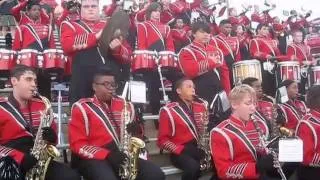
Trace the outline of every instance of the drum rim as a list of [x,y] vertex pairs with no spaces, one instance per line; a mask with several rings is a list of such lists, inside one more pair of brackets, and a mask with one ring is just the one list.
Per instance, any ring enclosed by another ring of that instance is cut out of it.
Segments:
[[134,55],[139,54],[150,54],[154,55],[157,54],[153,51],[145,50],[135,50],[133,53]]
[[232,65],[236,66],[234,65],[248,64],[260,64],[260,61],[256,60],[257,59],[254,59],[250,60],[244,60],[237,62],[236,62]]
[[59,49],[47,49],[43,51],[43,54],[50,52],[55,52],[62,53],[63,55],[63,50]]
[[16,55],[17,51],[13,50],[3,49],[5,48],[0,48],[0,54],[2,52],[11,53],[15,53]]
[[18,52],[20,53],[25,53],[32,52],[37,54],[41,53],[39,51],[32,49],[23,49]]
[[314,66],[310,68],[312,69],[310,70],[320,70],[320,66]]
[[281,61],[283,62],[278,62],[278,65],[296,65],[300,66],[300,63],[297,61]]
[[168,55],[166,54],[171,55],[175,55],[177,54],[171,51],[161,51],[160,50],[159,55]]

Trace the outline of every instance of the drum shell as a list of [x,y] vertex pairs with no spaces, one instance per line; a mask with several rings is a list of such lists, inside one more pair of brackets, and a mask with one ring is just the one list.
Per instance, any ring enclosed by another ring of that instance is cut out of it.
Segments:
[[133,53],[133,61],[131,66],[132,72],[137,72],[135,71],[143,70],[152,71],[156,66],[155,56],[156,54],[154,52],[150,51],[140,51],[138,50]]
[[64,55],[62,50],[50,49],[43,51],[43,58],[44,62],[43,64],[43,68],[47,70],[53,70],[55,69],[60,70],[64,70],[66,65],[66,59]]
[[27,49],[23,49],[25,50],[21,50],[18,54],[17,60],[17,64],[20,64],[35,68],[38,68],[38,58],[39,52],[35,50]]
[[177,58],[176,54],[170,51],[163,51],[159,53],[159,65],[160,63],[161,67],[168,68],[176,68],[177,66]]
[[309,84],[310,86],[315,85],[320,85],[320,66],[313,66],[315,67],[311,67],[311,72],[309,76]]
[[299,62],[295,61],[282,61],[284,62],[279,62],[278,65],[280,79],[283,81],[289,79],[289,80],[293,80],[299,82],[301,81],[301,71]]
[[233,64],[233,75],[234,83],[235,85],[246,78],[250,77],[254,77],[260,80],[262,80],[261,65],[259,61],[254,59],[252,60],[245,60],[237,62]]
[[15,51],[3,49],[0,49],[0,71],[9,71],[16,65],[16,61],[17,55]]

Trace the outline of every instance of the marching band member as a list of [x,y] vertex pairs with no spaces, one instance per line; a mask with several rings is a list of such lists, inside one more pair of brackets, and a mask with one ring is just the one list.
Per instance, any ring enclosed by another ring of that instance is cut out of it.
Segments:
[[229,99],[232,109],[232,114],[230,118],[224,121],[211,130],[210,143],[213,160],[219,179],[223,180],[240,179],[250,179],[257,180],[268,171],[273,170],[273,159],[272,155],[265,155],[264,149],[260,148],[259,135],[260,130],[263,136],[269,137],[268,128],[264,121],[257,119],[253,120],[251,116],[255,111],[256,96],[254,89],[246,85],[241,85],[233,88],[229,95]]
[[284,125],[285,127],[294,131],[296,129],[297,125],[301,119],[308,111],[306,106],[304,102],[300,100],[296,99],[298,98],[298,83],[293,80],[286,80],[281,83],[279,87],[286,87],[287,92],[289,100],[288,102],[284,103],[281,104],[282,110],[285,115],[285,123]]
[[[171,30],[169,26],[164,24],[160,22],[160,16],[162,11],[161,4],[156,2],[152,2],[146,10],[146,17],[147,21],[137,24],[137,50],[142,50],[155,51],[158,53],[162,51],[166,51],[175,52],[175,49],[172,36]],[[148,71],[150,72],[145,72],[144,77],[145,82],[146,81],[147,85],[150,95],[150,102],[152,109],[152,114],[158,114],[160,107],[160,101],[161,91],[158,90],[161,86],[160,81],[160,77],[159,73],[155,70]],[[173,83],[176,79],[177,69],[173,68],[164,71],[162,68],[163,77],[164,76]]]
[[61,23],[66,20],[69,21],[75,21],[80,19],[80,12],[81,4],[73,1],[68,1],[63,8],[63,12],[62,12],[61,16],[57,17],[57,18],[55,22],[60,28]]
[[246,11],[242,13],[239,15],[238,16],[237,9],[233,7],[228,9],[229,17],[228,19],[232,25],[233,26],[242,25],[246,27],[248,27],[250,24],[250,20],[245,14]]
[[[25,3],[28,17],[22,16],[21,23],[16,29],[13,44],[13,50],[19,51],[25,49],[32,49],[41,52],[48,49],[55,49],[55,44],[53,36],[53,32],[51,26],[49,22],[45,24],[43,21],[44,18],[41,16],[42,12],[41,6],[38,2],[28,1],[28,3]],[[37,72],[38,80],[39,92],[48,98],[52,97],[51,96],[51,83],[50,85],[51,80],[48,74],[40,70]],[[29,21],[25,21],[26,18]]]
[[180,52],[181,49],[187,45],[191,43],[191,31],[189,26],[185,25],[184,19],[181,17],[176,17],[174,25],[174,27],[171,32],[172,34],[173,39],[175,47],[176,52]]
[[[257,36],[250,41],[249,48],[251,56],[262,61],[267,61],[272,58],[276,57],[278,61],[287,60],[288,58],[287,56],[281,55],[280,51],[278,47],[278,41],[270,38],[269,26],[265,24],[259,24],[256,30],[257,34]],[[263,78],[262,83],[263,81],[263,88],[266,94],[273,96],[275,93],[276,86],[275,79],[274,75],[269,72],[265,70],[263,70],[262,77]]]
[[197,100],[194,98],[195,94],[195,86],[191,79],[187,78],[182,78],[175,83],[175,94],[177,94],[177,100],[168,104],[161,108],[159,118],[158,146],[162,149],[169,151],[172,164],[183,171],[181,179],[184,180],[197,180],[200,176],[200,161],[203,157],[205,152],[201,149],[198,148],[198,144],[200,129],[207,128],[203,126],[205,115],[207,112],[207,102],[201,100]]
[[[105,59],[98,49],[98,41],[101,37],[102,31],[106,24],[106,22],[100,20],[99,11],[99,0],[83,0],[81,6],[81,20],[73,22],[65,21],[61,24],[61,44],[65,54],[72,58],[72,73],[70,91],[70,102],[71,104],[84,97],[88,97],[92,96],[92,89],[88,85],[92,84],[92,78],[95,71],[102,66],[106,66],[106,63],[110,63],[109,59]],[[131,51],[129,46],[123,43],[122,38],[113,38],[109,44],[110,52],[115,59],[121,63],[126,63],[130,62]],[[116,33],[121,37],[122,32]]]
[[[134,106],[130,103],[126,103],[124,99],[114,95],[117,87],[115,80],[115,75],[109,70],[105,68],[101,68],[95,73],[92,85],[94,92],[94,96],[91,98],[83,98],[73,104],[71,112],[71,120],[69,126],[69,140],[72,153],[72,166],[78,169],[81,175],[88,180],[105,180],[103,179],[116,180],[119,178],[119,167],[124,164],[127,157],[125,153],[119,150],[119,146],[125,145],[124,143],[129,140],[122,137],[122,132],[126,130],[129,136],[138,136],[142,133],[139,124],[135,121]],[[160,168],[145,160],[139,159],[137,163],[138,172],[137,179],[144,180],[163,180],[166,178]],[[125,105],[129,114],[129,118],[130,122],[125,122],[124,114],[125,109]]]
[[[39,4],[39,2],[32,0],[21,0],[23,1],[19,1],[19,2],[16,6],[11,9],[11,13],[15,18],[19,25],[21,25],[29,23],[35,23],[42,24],[46,25],[50,23],[50,19],[48,15],[45,10],[38,6],[32,7],[33,4]],[[22,10],[27,7],[27,11],[28,12],[23,12]],[[30,8],[28,8],[29,5]],[[34,17],[36,16],[37,18]]]
[[319,157],[320,150],[317,137],[319,137],[320,129],[320,86],[318,85],[310,88],[307,94],[307,105],[311,112],[304,116],[303,118],[299,123],[296,129],[296,135],[303,140],[303,161],[301,166],[298,170],[298,180],[315,180],[319,178],[320,174],[319,168],[320,162],[318,157]]
[[251,35],[247,32],[246,32],[247,30],[245,26],[243,25],[237,25],[232,27],[234,27],[234,28],[232,32],[232,36],[237,37],[239,42],[239,53],[241,57],[237,59],[239,60],[237,61],[242,60],[246,60],[250,59],[249,47],[249,43],[251,39]]
[[194,39],[192,43],[181,50],[179,54],[179,64],[180,68],[185,76],[192,79],[195,84],[196,92],[199,96],[199,97],[204,99],[211,104],[216,94],[222,90],[219,74],[216,68],[222,65],[223,57],[222,52],[218,49],[207,43],[210,41],[210,28],[207,23],[199,21],[192,24],[192,31]]
[[[32,97],[37,88],[36,84],[37,78],[34,70],[30,67],[22,65],[17,65],[11,72],[11,76],[10,80],[13,87],[13,91],[8,98],[1,98],[0,103],[0,129],[1,133],[0,138],[0,158],[8,156],[14,159],[15,162],[18,163],[23,176],[37,163],[37,159],[29,152],[34,145],[34,139],[37,133],[38,128],[42,128],[42,139],[50,144],[56,144],[57,136],[54,129],[55,125],[53,120],[51,127],[39,127],[41,122],[41,114],[45,109],[45,103],[40,99]],[[58,180],[62,179],[69,180],[80,180],[80,176],[72,170],[66,165],[59,163],[55,161],[51,161],[46,174],[46,180]],[[3,171],[0,174],[0,179],[2,179]],[[16,174],[12,174],[13,177]]]

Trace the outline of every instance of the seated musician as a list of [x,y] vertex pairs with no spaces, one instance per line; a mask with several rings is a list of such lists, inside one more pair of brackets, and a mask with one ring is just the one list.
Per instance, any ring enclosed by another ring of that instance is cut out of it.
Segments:
[[168,104],[160,109],[159,122],[158,145],[160,148],[170,152],[170,159],[173,165],[182,170],[183,171],[181,180],[197,180],[200,176],[200,161],[204,156],[205,152],[201,149],[198,148],[200,142],[199,139],[203,134],[201,134],[202,130],[206,130],[204,123],[206,122],[207,102],[199,99],[195,99],[195,86],[191,79],[187,78],[182,78],[175,83],[175,93],[177,94],[176,101]]
[[285,127],[292,130],[294,133],[294,129],[295,131],[297,125],[301,119],[308,111],[308,110],[304,102],[298,99],[299,98],[298,83],[292,80],[286,80],[281,83],[279,87],[286,87],[287,92],[289,100],[285,103],[281,103],[282,110],[285,115]]
[[233,88],[229,95],[229,99],[232,109],[232,114],[229,119],[225,120],[216,127],[211,130],[210,135],[210,140],[211,152],[214,164],[217,170],[217,173],[220,180],[243,179],[248,179],[257,180],[268,171],[274,170],[273,167],[273,159],[272,155],[266,155],[265,149],[261,145],[260,138],[261,136],[268,137],[269,133],[267,126],[263,121],[257,118],[252,119],[251,115],[255,113],[256,109],[256,94],[254,89],[247,85],[241,85]]
[[299,123],[296,130],[296,135],[303,140],[303,161],[298,171],[298,180],[315,180],[319,179],[320,175],[320,159],[318,158],[320,153],[320,149],[317,136],[318,138],[320,134],[320,85],[312,86],[308,91],[307,96],[307,105],[311,112],[304,116],[304,117]]
[[[279,48],[279,44],[277,40],[270,38],[270,35],[269,26],[265,24],[259,24],[256,30],[257,34],[257,36],[253,38],[250,42],[249,46],[249,50],[252,57],[259,60],[263,62],[265,62],[270,59],[275,58],[279,61],[288,60],[287,56],[281,55]],[[263,77],[262,84],[266,94],[273,96],[275,93],[276,87],[275,78],[274,74],[269,73],[267,70],[264,70],[262,74]]]
[[[115,91],[117,87],[115,80],[115,76],[109,69],[98,69],[94,76],[92,87],[95,95],[91,98],[83,98],[73,104],[71,111],[71,120],[69,126],[69,140],[72,153],[72,166],[75,167],[86,180],[115,180],[119,179],[120,166],[125,164],[128,165],[128,155],[122,150],[129,147],[128,137],[135,135],[138,136],[141,132],[140,125],[135,120],[134,107],[130,102],[128,103],[123,99],[115,95]],[[144,160],[138,158],[137,167],[138,174],[136,179],[145,180],[165,180],[164,175],[160,168],[148,161]],[[127,123],[124,115],[128,113]]]
[[[36,84],[37,78],[34,70],[28,66],[18,65],[11,71],[11,83],[13,87],[13,91],[7,98],[3,97],[0,100],[0,133],[0,158],[11,157],[18,165],[22,173],[22,177],[36,165],[38,160],[36,158],[30,151],[34,147],[36,146],[38,151],[41,151],[39,144],[35,145],[34,143],[35,138],[39,137],[49,144],[56,144],[57,136],[54,130],[55,123],[53,121],[50,127],[43,126],[39,127],[46,119],[41,118],[41,113],[45,110],[46,106],[45,102],[41,99],[33,97],[36,90]],[[59,163],[55,161],[51,161],[48,167],[45,177],[46,180],[80,180],[80,176],[66,165]],[[14,180],[13,176],[19,176],[16,172],[8,171],[0,161],[1,166],[0,179],[5,180]],[[3,177],[6,174],[10,176]],[[5,173],[1,170],[5,169]]]
[[[13,42],[13,50],[20,51],[26,49],[30,49],[35,50],[39,52],[43,52],[45,50],[50,49],[54,49],[55,45],[52,28],[50,22],[46,23],[42,22],[43,18],[41,15],[42,10],[39,2],[33,1],[29,1],[26,4],[26,8],[28,16],[29,21],[20,24],[15,31],[15,38]],[[51,96],[51,86],[50,84],[51,80],[48,74],[39,69],[37,73],[38,79],[38,86],[39,92],[48,98],[52,97]]]

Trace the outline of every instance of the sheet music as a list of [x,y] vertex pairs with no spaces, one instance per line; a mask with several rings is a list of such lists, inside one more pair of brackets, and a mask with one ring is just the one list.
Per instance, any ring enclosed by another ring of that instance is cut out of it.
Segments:
[[130,88],[131,102],[138,103],[146,103],[146,86],[145,82],[141,81],[130,81]]
[[300,139],[294,138],[296,139],[281,139],[279,142],[279,161],[282,162],[302,162],[303,160],[303,141]]

